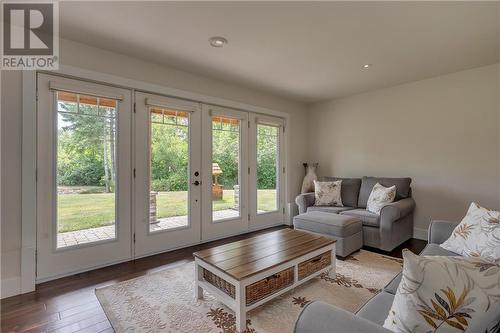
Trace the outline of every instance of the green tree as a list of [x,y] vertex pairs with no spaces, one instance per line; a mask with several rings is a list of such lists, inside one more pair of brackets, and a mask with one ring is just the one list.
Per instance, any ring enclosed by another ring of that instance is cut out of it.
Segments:
[[213,137],[212,152],[213,156],[212,161],[218,164],[222,171],[222,175],[218,176],[218,182],[226,189],[232,189],[234,185],[238,184],[238,174],[239,152],[239,131],[221,130],[214,130],[212,135]]
[[277,127],[262,125],[258,125],[257,134],[257,189],[272,189],[276,188],[278,155],[278,148],[279,140]]
[[[99,109],[95,106],[81,104],[78,115],[76,103],[59,103],[60,111],[58,121],[58,184],[70,186],[104,186],[107,191],[113,191],[115,180],[115,148],[116,126],[114,118],[114,109]],[[188,189],[188,127],[165,124],[151,123],[151,188],[155,191],[184,191]],[[234,125],[214,123],[213,140],[213,162],[218,163],[223,172],[218,181],[227,189],[232,189],[238,182],[239,144],[240,132]],[[259,124],[257,139],[257,184],[259,189],[276,189],[276,176],[278,144],[278,128]],[[102,117],[104,112],[111,117]]]
[[184,126],[179,126],[167,124],[162,124],[152,123],[151,128],[151,186],[153,191],[184,191],[188,189],[188,128]]
[[99,116],[97,106],[80,104],[78,114],[76,103],[59,103],[60,111],[58,117],[58,185],[79,186],[105,186],[107,192],[113,191],[115,179],[115,161],[114,157],[115,133],[114,118]]

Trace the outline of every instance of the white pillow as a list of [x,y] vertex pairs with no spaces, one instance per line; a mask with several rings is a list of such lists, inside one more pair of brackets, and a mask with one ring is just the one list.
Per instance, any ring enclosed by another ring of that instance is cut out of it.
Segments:
[[335,206],[344,207],[341,199],[341,186],[342,180],[334,181],[325,181],[323,182],[314,180],[315,192],[315,206]]
[[457,333],[463,331],[473,333],[485,332],[500,319],[500,265],[491,263],[475,258],[428,256],[418,256],[405,249],[403,253],[404,262],[402,279],[397,291],[391,308],[383,326],[388,329],[398,333],[425,333],[429,332],[442,333]]
[[388,188],[381,185],[381,184],[377,183],[373,188],[369,196],[367,203],[367,210],[374,213],[379,214],[382,208],[386,205],[394,201],[396,194],[396,186],[394,185]]
[[486,260],[491,261],[496,261],[500,260],[500,212],[487,209],[473,202],[470,206],[466,215],[455,229],[449,239],[444,242],[440,246],[447,250],[469,257],[481,257]]

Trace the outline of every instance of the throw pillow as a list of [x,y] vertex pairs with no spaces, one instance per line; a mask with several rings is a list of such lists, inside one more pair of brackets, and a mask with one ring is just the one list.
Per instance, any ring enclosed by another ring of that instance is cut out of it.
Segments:
[[369,196],[367,203],[367,210],[374,213],[379,214],[382,208],[386,205],[394,201],[396,194],[396,186],[394,185],[388,188],[378,183],[374,185],[374,186]]
[[314,180],[315,192],[315,206],[336,206],[343,207],[341,196],[341,186],[342,180],[336,181],[329,181],[321,182]]
[[404,261],[402,279],[397,291],[391,308],[383,326],[388,329],[398,333],[429,333],[485,332],[500,319],[500,265],[487,262],[477,258],[428,256],[417,256],[408,250],[404,250],[403,255]]
[[449,239],[439,246],[447,250],[469,257],[481,257],[489,261],[495,261],[500,260],[500,212],[487,209],[473,202],[470,206],[466,215],[455,229]]

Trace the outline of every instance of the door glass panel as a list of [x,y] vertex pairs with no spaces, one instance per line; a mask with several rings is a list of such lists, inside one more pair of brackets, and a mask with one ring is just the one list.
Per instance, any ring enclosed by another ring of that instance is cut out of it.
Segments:
[[257,180],[257,214],[278,210],[278,178],[279,156],[279,127],[267,125],[257,124],[257,168],[256,172]]
[[188,216],[189,212],[189,167],[188,163],[189,153],[189,113],[165,108],[150,107],[150,171],[149,214],[149,228],[150,232],[179,228],[188,226],[189,222]]
[[116,212],[116,125],[117,100],[109,99],[64,92],[57,92],[57,194],[57,247],[60,248],[116,238],[115,226]]
[[240,120],[234,118],[217,116],[212,118],[212,216],[214,221],[237,218],[240,216],[240,207],[239,203],[240,193],[240,172],[239,168],[240,160]]

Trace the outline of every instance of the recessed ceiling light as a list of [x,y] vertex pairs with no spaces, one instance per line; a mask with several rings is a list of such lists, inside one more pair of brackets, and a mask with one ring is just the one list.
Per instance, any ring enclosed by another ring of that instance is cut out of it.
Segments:
[[365,64],[364,63],[363,68],[366,69],[372,66],[371,64]]
[[214,36],[216,37],[211,37],[209,40],[210,45],[214,47],[222,47],[228,43],[228,41],[226,38],[218,36]]

